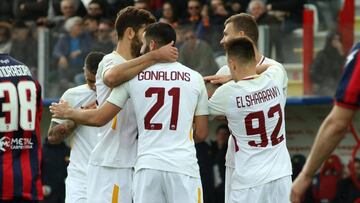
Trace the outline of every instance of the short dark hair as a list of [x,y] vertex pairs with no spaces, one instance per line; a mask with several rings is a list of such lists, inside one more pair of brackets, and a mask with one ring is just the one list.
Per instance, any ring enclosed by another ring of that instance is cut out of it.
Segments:
[[247,36],[256,44],[258,40],[259,34],[258,30],[258,26],[253,16],[245,13],[241,13],[239,14],[233,15],[226,20],[224,24],[226,25],[230,23],[233,23],[235,31],[243,31],[245,34]]
[[159,46],[163,46],[171,42],[172,41],[176,42],[176,35],[175,31],[172,27],[172,26],[166,23],[158,22],[156,23],[150,24],[145,30],[145,39],[146,39],[148,43],[150,40],[154,40]]
[[122,39],[124,34],[125,30],[129,27],[133,28],[135,32],[139,32],[138,31],[142,26],[150,24],[156,22],[155,18],[150,12],[143,9],[138,9],[132,6],[128,6],[118,12],[115,24],[116,31],[117,33],[118,39]]
[[104,53],[100,52],[91,52],[86,56],[85,61],[85,66],[84,68],[90,72],[95,75],[97,71],[98,67],[98,65],[105,55]]
[[241,62],[246,63],[253,61],[255,61],[255,54],[253,42],[247,37],[240,37],[232,40],[225,44],[225,49],[228,56],[229,57],[234,57],[241,61]]

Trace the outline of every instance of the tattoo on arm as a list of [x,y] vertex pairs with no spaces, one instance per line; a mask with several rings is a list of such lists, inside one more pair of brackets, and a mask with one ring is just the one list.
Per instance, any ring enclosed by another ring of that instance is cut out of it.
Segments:
[[48,133],[48,139],[50,143],[59,143],[61,142],[72,134],[76,128],[76,124],[74,121],[70,120],[66,120],[66,121],[60,124],[55,122],[51,122]]

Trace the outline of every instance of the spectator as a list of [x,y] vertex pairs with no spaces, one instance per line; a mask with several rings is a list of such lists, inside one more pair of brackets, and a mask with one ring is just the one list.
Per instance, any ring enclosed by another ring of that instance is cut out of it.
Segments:
[[10,53],[11,48],[12,44],[11,37],[11,24],[5,21],[1,21],[0,24],[0,53]]
[[64,142],[54,145],[50,144],[46,137],[43,147],[43,161],[42,166],[43,180],[43,184],[44,198],[43,203],[64,203],[65,199],[65,179],[67,176],[67,171],[66,169],[69,162],[70,151],[69,147],[66,146]]
[[176,28],[178,24],[177,16],[176,16],[174,7],[170,2],[166,2],[163,4],[162,11],[162,16],[159,20],[159,22],[167,23],[171,25],[172,25],[173,28]]
[[44,25],[49,27],[53,27],[52,32],[52,36],[56,39],[61,35],[59,34],[65,33],[64,26],[66,20],[76,15],[77,7],[75,0],[62,0],[60,6],[60,13],[56,15],[54,14],[56,13],[49,14],[48,17],[38,19],[37,22],[40,25]]
[[0,11],[1,15],[0,17],[0,21],[5,20],[7,21],[13,18],[14,17],[13,14],[13,0],[1,0],[0,3]]
[[280,11],[282,16],[284,20],[283,21],[282,30],[284,34],[288,34],[290,33],[294,30],[298,28],[302,28],[303,16],[303,7],[305,3],[305,0],[268,0],[267,3],[267,10],[270,11]]
[[[357,187],[354,182],[355,180],[351,177],[349,177],[339,181],[337,187],[336,196],[333,202],[336,203],[352,203],[357,202],[360,198],[360,188]],[[356,178],[356,181],[360,182],[360,159],[356,158],[354,162],[354,176],[355,174],[354,178]]]
[[216,140],[212,145],[212,152],[214,163],[214,181],[216,196],[216,202],[219,203],[223,203],[225,199],[225,195],[224,197],[225,191],[225,157],[227,149],[228,141],[230,134],[229,130],[226,124],[221,124],[216,130]]
[[[63,1],[69,1],[67,0],[49,0],[49,8],[53,11],[50,13],[50,17],[57,16],[61,15],[62,13],[61,9],[61,5]],[[75,5],[75,15],[80,16],[85,16],[87,13],[86,9],[84,5],[81,0],[70,0],[73,2],[71,3]],[[48,14],[49,16],[49,13]]]
[[149,2],[149,0],[135,0],[134,5],[135,8],[142,9],[150,11]]
[[98,18],[91,16],[87,16],[83,19],[84,21],[85,31],[89,33],[92,37],[94,39],[96,39],[97,32],[98,30],[99,22]]
[[281,23],[275,16],[271,15],[268,14],[265,3],[261,0],[254,0],[250,2],[248,11],[255,19],[258,25],[268,25],[269,27],[270,41],[270,53],[272,47],[275,46],[275,48],[277,56],[277,60],[279,61],[283,61],[281,46],[281,36],[280,23]]
[[12,41],[12,45],[10,53],[10,55],[18,57],[17,58],[17,59],[25,63],[34,74],[36,72],[37,64],[37,42],[35,38],[33,36],[30,28],[22,21],[17,21],[13,24]]
[[223,53],[223,47],[217,42],[221,41],[222,35],[224,28],[224,24],[226,20],[229,16],[229,12],[226,9],[223,0],[211,0],[211,5],[209,15],[209,17],[207,17],[203,16],[203,22],[206,22],[205,18],[209,18],[209,24],[204,23],[201,25],[207,25],[207,27],[205,26],[203,30],[200,30],[200,32],[198,36],[202,39],[203,39],[210,43],[214,51]]
[[339,33],[333,32],[327,36],[325,44],[324,49],[319,52],[315,58],[311,67],[311,77],[313,84],[313,89],[315,94],[320,95],[332,95],[335,89],[342,72],[342,68],[345,61],[345,57],[341,37]]
[[95,18],[99,19],[103,17],[104,17],[104,9],[105,9],[103,4],[102,1],[98,0],[92,0],[89,4],[87,8],[87,15]]
[[101,20],[103,21],[100,21],[97,32],[97,36],[96,40],[93,44],[91,50],[94,51],[99,51],[105,53],[109,53],[113,51],[115,47],[111,39],[111,35],[110,34],[112,31],[112,24],[111,22],[106,20]]
[[16,18],[20,18],[24,20],[36,20],[40,17],[44,17],[47,16],[48,1],[46,0],[14,0],[14,14]]
[[213,173],[213,161],[211,157],[211,149],[209,145],[205,142],[200,142],[202,143],[196,143],[195,146],[196,150],[196,154],[200,171],[200,175],[203,189],[203,202],[210,203],[216,203],[215,196]]
[[73,77],[77,74],[82,72],[82,67],[85,56],[89,53],[92,42],[91,36],[87,33],[83,31],[82,18],[78,17],[72,17],[66,21],[64,26],[67,33],[60,38],[57,42],[54,48],[53,55],[54,59],[55,59],[59,69],[59,74],[62,79],[68,79]]
[[134,5],[133,4],[133,0],[104,0],[106,6],[105,8],[106,12],[105,12],[109,19],[110,17],[111,19],[112,21],[114,17],[115,18],[119,10],[128,6]]
[[230,15],[233,15],[238,14],[242,12],[243,12],[242,6],[243,7],[239,1],[240,0],[229,0],[227,4],[230,9]]
[[213,75],[217,72],[218,68],[217,64],[216,64],[211,46],[206,42],[197,38],[192,30],[188,29],[185,33],[185,42],[178,52],[180,52],[179,57],[179,62],[180,62],[198,72],[203,76]]
[[201,14],[202,6],[199,0],[189,0],[187,6],[187,15],[183,20],[182,18],[181,24],[193,26],[191,27],[195,30],[196,30],[199,24],[200,22],[201,24]]

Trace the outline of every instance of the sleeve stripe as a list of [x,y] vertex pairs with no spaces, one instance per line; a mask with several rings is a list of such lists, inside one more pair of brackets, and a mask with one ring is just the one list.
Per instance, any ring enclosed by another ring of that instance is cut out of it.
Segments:
[[360,51],[357,55],[356,62],[354,69],[350,77],[350,80],[347,87],[345,91],[344,100],[345,103],[357,103],[359,99],[360,89],[360,85],[358,84],[360,80]]

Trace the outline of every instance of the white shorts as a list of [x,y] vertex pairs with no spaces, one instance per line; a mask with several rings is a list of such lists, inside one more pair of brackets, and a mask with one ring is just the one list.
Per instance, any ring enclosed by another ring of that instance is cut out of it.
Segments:
[[203,194],[202,190],[201,179],[188,176],[183,174],[172,172],[163,171],[148,169],[142,169],[135,173],[134,180],[134,203],[169,203],[167,202],[176,203],[196,203],[203,202]]
[[231,167],[226,166],[225,173],[225,203],[228,203],[229,201],[229,196],[231,188],[231,180],[235,169]]
[[70,176],[70,173],[67,174],[69,174],[65,182],[65,203],[85,203],[87,202],[86,195],[87,197],[86,183],[87,185],[86,177],[82,177],[83,175],[76,177],[76,174],[74,174]]
[[88,203],[132,203],[132,195],[133,173],[133,169],[127,168],[114,168],[112,167],[98,166],[90,164],[89,163],[88,172],[87,195]]
[[285,176],[287,177],[280,178],[265,184],[257,186],[250,188],[238,190],[231,189],[230,194],[229,203],[241,203],[245,202],[258,203],[290,203],[290,192],[292,184],[291,176]]

